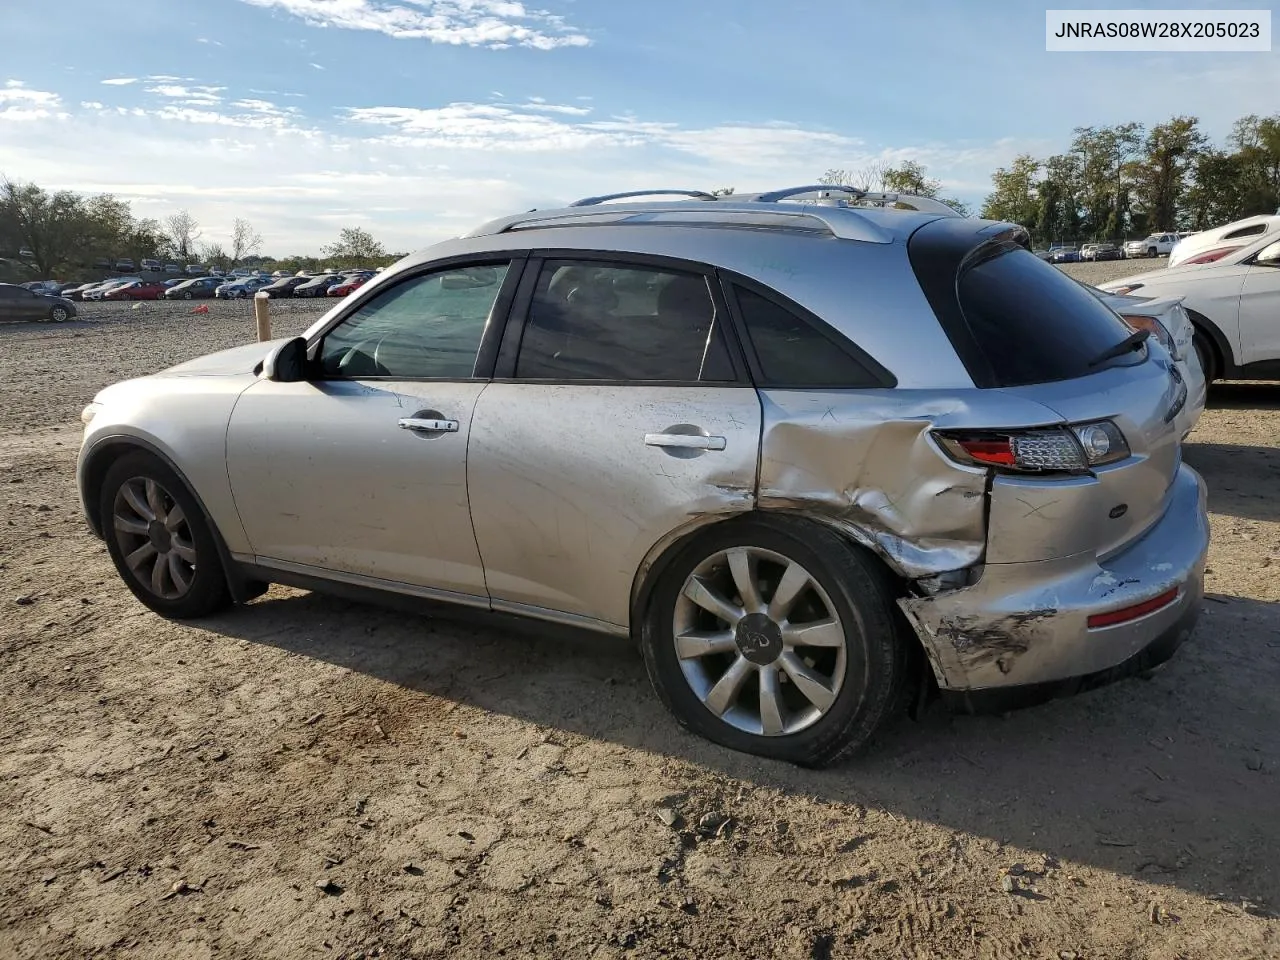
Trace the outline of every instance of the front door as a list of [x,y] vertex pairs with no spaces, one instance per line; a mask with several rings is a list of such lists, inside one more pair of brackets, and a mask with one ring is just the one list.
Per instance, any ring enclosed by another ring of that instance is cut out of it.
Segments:
[[325,571],[349,580],[405,584],[452,599],[488,598],[471,523],[466,484],[467,449],[476,402],[487,384],[475,368],[500,291],[515,278],[508,262],[458,267],[415,275],[380,289],[324,335],[315,353],[316,379],[289,383],[260,381],[239,399],[229,425],[227,460],[235,500],[246,534],[260,563],[301,571]]
[[725,343],[725,312],[703,273],[666,266],[588,259],[531,261],[527,315],[522,335],[514,317],[502,350],[519,343],[506,375],[485,389],[476,407],[468,464],[468,481],[476,536],[494,609],[539,609],[620,628],[628,625],[631,588],[645,557],[661,540],[709,515],[724,516],[753,508],[761,422],[760,400]]
[[1280,240],[1261,250],[1249,268],[1240,292],[1240,340],[1242,364],[1266,361],[1280,361]]

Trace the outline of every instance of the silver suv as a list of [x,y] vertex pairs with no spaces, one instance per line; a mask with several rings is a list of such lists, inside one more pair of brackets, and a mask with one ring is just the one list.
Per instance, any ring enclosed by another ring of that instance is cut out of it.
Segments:
[[506,218],[402,260],[335,307],[298,339],[239,347],[103,390],[88,408],[77,477],[86,513],[134,595],[161,615],[188,619],[255,597],[269,581],[369,597],[392,595],[524,616],[636,638],[656,690],[682,724],[728,747],[806,764],[828,763],[862,745],[916,692],[936,687],[965,708],[1002,707],[1080,689],[1164,662],[1189,632],[1199,606],[1208,536],[1203,482],[1181,462],[1177,416],[1187,392],[1167,354],[1088,291],[1033,255],[1019,227],[959,217],[932,201],[806,187],[760,195],[642,202],[627,194]]

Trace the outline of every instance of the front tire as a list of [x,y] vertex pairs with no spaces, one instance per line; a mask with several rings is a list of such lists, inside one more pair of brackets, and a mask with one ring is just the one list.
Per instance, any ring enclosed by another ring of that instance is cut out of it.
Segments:
[[902,628],[885,571],[870,556],[821,525],[783,516],[729,521],[694,539],[662,570],[643,615],[640,644],[654,689],[681,724],[710,740],[736,750],[813,767],[831,764],[860,750],[896,711],[905,705],[912,639]]
[[54,306],[50,312],[50,320],[57,323],[65,322],[70,316],[69,310],[62,306]]
[[1158,252],[1156,248],[1153,247],[1148,249],[1148,258],[1157,258]]
[[1193,344],[1205,378],[1206,384],[1211,384],[1218,377],[1216,358],[1213,347],[1209,343],[1206,335],[1197,330],[1194,335]]
[[230,594],[214,535],[199,505],[182,480],[169,466],[150,453],[140,451],[120,457],[107,471],[98,497],[103,534],[116,569],[134,595],[147,607],[165,617],[175,619],[200,618],[230,605]]
[[193,294],[189,291],[184,291],[181,297],[185,300],[193,300]]

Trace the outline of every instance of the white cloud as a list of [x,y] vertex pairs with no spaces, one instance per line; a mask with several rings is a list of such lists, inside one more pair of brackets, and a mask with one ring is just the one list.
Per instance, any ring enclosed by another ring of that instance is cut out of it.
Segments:
[[[564,113],[556,103],[457,103],[435,108],[375,106],[352,109],[347,120],[332,128],[329,113],[312,120],[296,106],[282,106],[283,94],[231,88],[215,103],[156,93],[143,103],[78,102],[75,125],[60,123],[52,116],[37,118],[29,137],[0,137],[0,171],[50,188],[113,193],[131,203],[137,216],[159,218],[185,206],[201,221],[209,240],[225,239],[235,217],[247,217],[266,236],[268,253],[316,252],[344,223],[363,223],[392,249],[413,249],[465,231],[491,217],[532,207],[544,208],[587,195],[657,186],[713,187],[732,184],[742,192],[811,181],[829,166],[857,168],[873,159],[919,159],[947,183],[984,183],[993,166],[1006,163],[1025,143],[874,147],[832,131],[779,123],[727,123],[698,127],[631,116],[595,117],[580,106]],[[9,99],[57,96],[10,84],[0,89]],[[185,90],[214,90],[184,79]]]
[[397,39],[424,39],[434,43],[499,49],[514,46],[546,50],[569,46],[586,46],[591,42],[583,33],[565,23],[563,18],[541,10],[529,10],[521,3],[508,0],[404,0],[398,3],[387,0],[241,0],[252,5],[279,10],[297,17],[314,26],[379,32]]
[[202,38],[197,38],[197,43],[222,47],[223,43],[220,41],[208,38],[200,37]]
[[169,98],[181,99],[186,103],[199,103],[216,104],[222,100],[221,93],[227,88],[220,86],[188,86],[171,83],[162,83],[145,88],[146,92]]
[[59,110],[61,98],[55,93],[30,89],[22,81],[10,79],[0,89],[0,121],[30,121],[56,117],[63,118],[67,115]]
[[319,64],[314,62],[310,62],[309,65],[316,70],[320,71],[324,71],[326,68]]
[[121,86],[133,84],[138,82],[138,78],[124,77],[118,77],[101,80],[100,83],[104,85],[115,86]]

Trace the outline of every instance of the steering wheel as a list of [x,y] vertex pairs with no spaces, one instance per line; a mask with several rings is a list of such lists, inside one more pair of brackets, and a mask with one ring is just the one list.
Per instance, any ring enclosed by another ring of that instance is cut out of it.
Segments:
[[391,376],[390,370],[378,362],[377,353],[384,337],[368,339],[355,344],[342,355],[337,364],[337,373],[344,378],[353,379],[370,376]]

